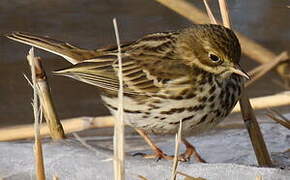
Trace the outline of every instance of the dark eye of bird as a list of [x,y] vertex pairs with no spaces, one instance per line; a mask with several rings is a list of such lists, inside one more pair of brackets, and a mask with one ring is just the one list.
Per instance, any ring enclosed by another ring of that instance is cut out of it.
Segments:
[[214,62],[219,62],[220,60],[221,59],[217,56],[213,54],[209,53],[209,58]]

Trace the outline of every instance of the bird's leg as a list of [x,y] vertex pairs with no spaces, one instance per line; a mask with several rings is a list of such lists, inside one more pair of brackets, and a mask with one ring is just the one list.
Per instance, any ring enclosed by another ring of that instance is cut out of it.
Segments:
[[193,155],[197,162],[199,162],[206,163],[206,162],[199,154],[196,150],[196,148],[192,145],[184,138],[181,139],[182,142],[185,146],[186,147],[186,151],[183,153],[179,155],[178,159],[181,161],[189,161],[191,156]]
[[138,153],[134,154],[137,155],[141,155],[145,158],[157,158],[157,160],[164,159],[170,160],[172,159],[171,157],[166,155],[151,139],[145,131],[140,129],[135,129],[139,134],[139,135],[143,137],[146,142],[150,147],[153,150],[154,154],[150,154]]
[[[141,155],[145,158],[157,158],[158,160],[163,159],[169,160],[173,160],[174,156],[171,156],[164,153],[151,139],[145,131],[138,129],[134,129],[140,134],[138,135],[142,136],[147,143],[151,148],[153,150],[154,154],[151,154],[137,153],[134,155]],[[186,147],[186,151],[178,156],[178,160],[181,161],[185,162],[190,160],[190,157],[193,155],[195,158],[197,162],[199,162],[206,163],[206,162],[199,154],[196,150],[194,146],[189,143],[185,138],[181,138],[182,142],[185,146]]]

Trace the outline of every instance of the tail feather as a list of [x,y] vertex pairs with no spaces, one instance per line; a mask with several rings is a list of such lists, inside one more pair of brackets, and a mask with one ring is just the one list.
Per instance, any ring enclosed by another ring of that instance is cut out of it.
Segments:
[[13,32],[6,35],[7,38],[35,47],[45,50],[60,56],[64,58],[70,62],[70,63],[75,64],[88,59],[91,59],[101,54],[94,50],[88,50],[79,48],[67,43],[57,40],[46,37],[39,36],[31,34],[24,32]]

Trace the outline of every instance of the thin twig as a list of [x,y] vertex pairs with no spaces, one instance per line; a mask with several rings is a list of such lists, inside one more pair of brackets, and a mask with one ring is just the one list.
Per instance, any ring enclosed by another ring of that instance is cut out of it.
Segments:
[[80,142],[83,146],[92,151],[96,153],[97,155],[98,152],[94,147],[90,145],[84,140],[76,133],[72,133],[72,134],[75,138],[76,140]]
[[[277,111],[273,109],[269,109],[268,112],[270,113],[265,114],[269,117],[275,121],[283,126],[288,129],[290,129],[290,120],[287,119],[287,118]],[[277,118],[275,115],[279,116],[281,118]]]
[[268,72],[273,69],[282,62],[289,59],[287,51],[284,51],[278,55],[274,60],[268,63],[263,64],[256,68],[252,71],[249,73],[252,74],[256,73],[255,76],[252,76],[251,80],[246,82],[245,87],[246,85],[246,87],[250,85],[254,82],[259,79]]
[[119,103],[118,108],[118,118],[115,122],[114,137],[114,176],[115,180],[121,180],[125,179],[124,160],[125,162],[124,155],[124,130],[123,109],[123,83],[122,64],[121,49],[120,45],[119,34],[117,25],[116,18],[114,18],[113,21],[115,33],[118,49],[118,55],[117,53],[118,59],[118,72],[119,84],[118,99]]
[[214,16],[208,3],[207,0],[203,0],[204,4],[206,8],[207,13],[209,17],[211,23],[214,24],[218,24],[215,17]]

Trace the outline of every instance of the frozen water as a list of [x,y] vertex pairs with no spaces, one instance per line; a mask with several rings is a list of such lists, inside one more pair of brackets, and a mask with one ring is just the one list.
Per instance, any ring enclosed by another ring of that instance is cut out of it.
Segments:
[[[261,125],[262,130],[269,150],[276,164],[285,166],[283,170],[278,168],[261,168],[255,167],[256,161],[247,132],[243,129],[235,129],[213,132],[207,135],[188,138],[197,148],[200,153],[209,163],[205,164],[196,163],[193,161],[186,163],[179,163],[178,171],[182,172],[194,177],[201,177],[210,180],[253,180],[259,175],[263,177],[263,180],[290,180],[290,171],[286,169],[290,166],[290,152],[283,152],[290,148],[290,134],[288,130],[280,125],[273,123],[266,123]],[[86,148],[73,138],[62,142],[52,142],[48,141],[43,143],[44,156],[46,175],[51,180],[53,175],[57,175],[62,180],[94,180],[99,179],[104,180],[109,179],[113,179],[113,171],[111,158],[111,152],[97,147],[94,150]],[[0,143],[0,177],[9,180],[27,180],[34,179],[34,167],[33,142],[4,142]],[[151,180],[157,180],[170,179],[171,165],[172,162],[163,160],[157,162],[153,160],[145,160],[140,157],[133,157],[129,155],[126,158],[126,175],[128,180],[137,179],[139,174]],[[169,153],[173,153],[174,145],[174,137],[168,141],[159,143],[160,147]],[[177,179],[185,179],[179,174]],[[141,151],[145,153],[151,151]]]

